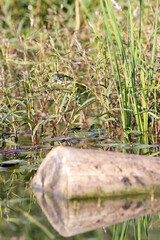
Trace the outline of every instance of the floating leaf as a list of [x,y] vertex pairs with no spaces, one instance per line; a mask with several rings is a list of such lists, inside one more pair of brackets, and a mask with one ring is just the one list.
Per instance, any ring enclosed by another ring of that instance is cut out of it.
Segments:
[[145,144],[134,143],[131,145],[128,143],[124,144],[126,143],[108,143],[104,144],[99,144],[99,146],[110,147],[116,147],[126,149],[134,148],[137,149],[145,149],[156,148],[160,146],[155,144],[151,145]]

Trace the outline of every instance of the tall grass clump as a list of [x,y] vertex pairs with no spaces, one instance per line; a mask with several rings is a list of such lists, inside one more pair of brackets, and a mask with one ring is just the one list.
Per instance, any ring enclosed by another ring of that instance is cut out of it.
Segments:
[[158,0],[157,3],[155,13],[155,23],[153,35],[153,39],[151,55],[149,59],[144,55],[142,29],[143,24],[142,23],[142,1],[140,0],[139,11],[139,25],[138,34],[135,34],[136,30],[134,31],[133,15],[130,1],[128,1],[128,15],[127,19],[128,23],[127,28],[127,46],[124,46],[124,40],[121,34],[113,9],[110,0],[101,1],[101,6],[107,31],[106,36],[108,47],[108,53],[117,94],[119,106],[119,110],[121,114],[121,120],[124,130],[130,129],[131,131],[133,128],[141,132],[147,132],[151,129],[153,131],[156,124],[159,119],[157,108],[158,104],[158,97],[159,81],[154,72],[155,67],[157,58],[156,57],[157,28],[158,14]]
[[[20,1],[10,2],[4,0],[0,12],[1,16],[0,27],[0,46],[1,68],[0,91],[1,97],[0,102],[1,132],[14,132],[15,140],[19,131],[30,131],[32,136],[32,143],[39,136],[44,136],[48,133],[52,135],[65,135],[70,128],[77,126],[90,126],[94,124],[101,128],[123,129],[127,133],[135,131],[141,133],[151,131],[159,132],[159,90],[160,82],[158,72],[159,65],[157,53],[158,33],[158,0],[155,12],[151,16],[154,25],[149,33],[145,30],[148,21],[145,17],[145,10],[141,0],[136,14],[140,19],[135,18],[132,8],[132,4],[128,0],[128,5],[117,9],[111,3],[115,1],[84,1],[62,1],[49,3],[48,0],[40,1]],[[114,14],[119,12],[123,17],[120,24],[120,17]]]

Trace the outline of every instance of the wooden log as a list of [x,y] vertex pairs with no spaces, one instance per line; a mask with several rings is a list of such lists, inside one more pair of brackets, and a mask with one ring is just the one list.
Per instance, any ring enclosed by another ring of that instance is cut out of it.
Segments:
[[43,161],[38,170],[33,180],[33,186],[47,189],[70,200],[74,199],[85,198],[108,197],[118,197],[124,195],[135,195],[139,194],[156,193],[160,193],[160,158],[135,155],[107,151],[89,150],[60,146],[52,149]]

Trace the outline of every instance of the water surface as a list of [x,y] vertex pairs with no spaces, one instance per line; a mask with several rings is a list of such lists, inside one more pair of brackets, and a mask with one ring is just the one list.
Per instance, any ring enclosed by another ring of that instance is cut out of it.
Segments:
[[[156,138],[152,136],[148,136],[149,143],[145,144],[145,138],[138,135],[133,135],[130,143],[121,133],[110,136],[105,129],[80,129],[70,130],[67,135],[67,137],[60,136],[55,138],[49,134],[45,136],[45,138],[38,139],[38,144],[34,146],[31,142],[31,137],[29,133],[19,134],[17,145],[9,144],[9,141],[13,141],[14,135],[7,133],[4,138],[7,139],[5,146],[3,143],[0,152],[0,189],[1,211],[0,209],[1,219],[0,230],[2,239],[29,239],[66,239],[62,236],[52,227],[37,200],[31,187],[31,181],[37,170],[39,165],[43,160],[47,153],[54,147],[59,145],[79,147],[121,152],[125,152],[137,154],[154,155],[158,156],[159,148],[158,142]],[[141,235],[141,239],[147,239],[147,235],[148,233],[151,239],[158,239],[160,232],[159,227],[160,221],[158,213],[146,214],[150,212],[156,212],[156,205],[159,205],[159,199],[154,199],[155,201],[153,205],[153,199],[145,199],[144,197],[140,197],[136,203],[131,199],[125,199],[122,205],[125,210],[131,206],[138,206],[142,205],[146,207],[148,203],[151,208],[149,212],[144,207],[143,212],[144,216],[134,220],[133,218],[136,218],[136,207],[130,220],[117,224],[114,221],[107,225],[91,231],[87,228],[87,232],[72,236],[67,238],[69,239],[119,239],[124,236],[129,236],[125,239],[137,239],[136,236]],[[89,224],[94,214],[97,214],[95,209],[90,214],[91,217],[86,218]],[[105,204],[100,203],[101,214],[105,214]],[[113,210],[112,215],[114,220],[118,214],[118,210]],[[85,205],[80,204],[81,208],[83,209]],[[113,206],[111,201],[109,207]],[[77,218],[77,229],[79,223]],[[84,218],[82,222],[86,222]],[[88,209],[89,214],[89,206]]]

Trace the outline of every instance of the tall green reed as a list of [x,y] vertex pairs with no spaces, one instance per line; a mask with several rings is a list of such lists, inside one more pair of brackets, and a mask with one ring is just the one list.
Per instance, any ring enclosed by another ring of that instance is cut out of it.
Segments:
[[[146,73],[153,69],[154,61],[155,57],[153,57],[155,55],[157,26],[158,1],[157,1],[155,21],[154,39],[152,55],[152,61],[151,67],[148,71],[146,64],[143,60],[142,51],[142,42],[143,40],[141,32],[142,18],[142,1],[140,0],[139,11],[139,31],[137,39],[134,37],[135,33],[134,28],[133,19],[130,2],[128,0],[128,32],[127,30],[128,38],[127,50],[124,46],[120,31],[110,0],[101,1],[101,7],[103,12],[104,20],[107,30],[107,37],[110,44],[108,48],[108,53],[110,57],[111,67],[115,81],[120,109],[123,128],[126,131],[128,127],[132,129],[131,119],[133,122],[133,115],[136,121],[136,125],[139,132],[147,131],[149,130],[148,119],[148,115],[153,118],[153,122],[157,117],[157,111],[153,113],[150,109],[150,107],[147,100],[148,96],[148,91],[152,91],[152,86],[148,82],[146,85]],[[140,80],[138,77],[140,71]],[[152,128],[153,131],[153,125]]]

